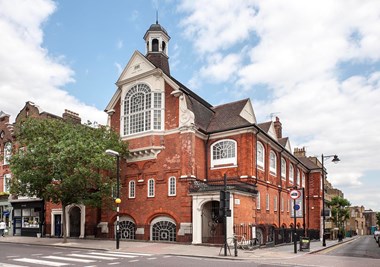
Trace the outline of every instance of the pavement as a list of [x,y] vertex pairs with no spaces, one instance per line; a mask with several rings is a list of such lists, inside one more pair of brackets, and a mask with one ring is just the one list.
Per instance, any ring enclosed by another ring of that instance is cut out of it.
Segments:
[[227,250],[227,256],[224,256],[224,249],[222,246],[198,245],[176,243],[145,241],[127,241],[121,240],[119,244],[119,249],[116,250],[116,240],[92,239],[74,239],[68,238],[65,244],[62,238],[54,238],[44,237],[40,238],[34,237],[10,236],[0,237],[0,243],[11,243],[35,245],[46,246],[64,247],[82,249],[89,249],[115,251],[135,253],[162,254],[169,255],[196,257],[201,257],[242,260],[270,260],[291,259],[302,256],[306,254],[313,253],[347,242],[353,241],[356,237],[346,238],[341,242],[334,240],[326,240],[326,247],[323,247],[321,241],[310,241],[310,250],[306,251],[299,251],[299,243],[297,246],[297,253],[294,253],[294,244],[279,245],[274,247],[261,247],[250,251],[238,249],[238,254],[236,258],[234,255],[234,249]]

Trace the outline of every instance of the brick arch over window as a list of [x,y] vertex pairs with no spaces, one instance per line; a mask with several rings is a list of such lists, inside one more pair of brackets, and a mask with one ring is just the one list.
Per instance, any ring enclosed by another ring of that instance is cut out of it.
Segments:
[[237,143],[235,140],[229,139],[223,139],[212,144],[210,149],[211,153],[211,167],[227,167],[236,166],[237,164]]

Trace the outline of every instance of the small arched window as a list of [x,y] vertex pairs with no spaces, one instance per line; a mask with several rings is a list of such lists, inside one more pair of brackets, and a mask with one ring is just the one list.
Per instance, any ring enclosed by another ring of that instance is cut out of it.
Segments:
[[256,207],[259,211],[261,208],[261,202],[260,193],[258,190],[256,198]]
[[223,167],[227,165],[228,167],[237,165],[237,164],[236,141],[232,140],[221,140],[211,145],[211,166],[214,167]]
[[148,197],[154,197],[155,195],[155,183],[154,179],[149,179],[148,182]]
[[129,183],[129,198],[135,198],[135,181],[131,180]]
[[8,165],[10,161],[12,154],[12,143],[10,142],[6,142],[4,145],[4,165]]
[[290,183],[294,183],[294,171],[293,164],[290,163],[289,166],[289,181]]
[[159,43],[158,39],[153,39],[152,42],[152,51],[154,52],[158,52],[159,50]]
[[274,173],[275,175],[277,171],[277,157],[274,151],[270,151],[270,171]]
[[265,165],[265,152],[264,147],[261,142],[257,142],[257,165],[262,167],[263,169]]
[[175,196],[176,194],[176,178],[174,177],[170,177],[168,181],[168,195],[171,196]]
[[283,180],[286,180],[286,160],[283,158],[281,158],[281,176]]

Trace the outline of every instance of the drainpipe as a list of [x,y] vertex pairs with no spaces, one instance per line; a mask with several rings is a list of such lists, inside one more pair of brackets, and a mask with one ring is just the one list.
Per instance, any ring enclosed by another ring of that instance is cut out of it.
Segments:
[[205,142],[205,168],[206,166],[205,174],[205,178],[208,182],[208,166],[209,168],[208,163],[208,144],[210,137],[210,133],[209,135],[208,133],[207,138]]

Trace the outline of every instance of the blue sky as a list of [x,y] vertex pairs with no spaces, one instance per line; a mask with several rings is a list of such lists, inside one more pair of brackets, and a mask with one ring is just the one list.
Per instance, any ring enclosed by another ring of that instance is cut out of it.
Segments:
[[13,120],[27,100],[33,101],[44,110],[58,115],[62,114],[65,108],[78,112],[83,119],[105,123],[106,117],[103,111],[116,89],[115,82],[135,50],[145,53],[143,36],[151,24],[155,22],[157,8],[159,13],[159,23],[165,27],[171,37],[169,51],[171,74],[210,103],[216,105],[244,98],[251,98],[258,122],[270,121],[272,113],[282,119],[284,136],[289,136],[292,148],[305,147],[309,156],[338,154],[341,159],[339,165],[327,164],[328,178],[354,204],[380,211],[380,199],[377,192],[380,187],[379,153],[380,149],[380,51],[380,1],[310,0],[267,1],[249,0],[211,0],[206,2],[198,0],[135,1],[45,0],[0,0],[0,31],[2,38],[0,45],[0,109],[11,115]]

